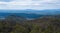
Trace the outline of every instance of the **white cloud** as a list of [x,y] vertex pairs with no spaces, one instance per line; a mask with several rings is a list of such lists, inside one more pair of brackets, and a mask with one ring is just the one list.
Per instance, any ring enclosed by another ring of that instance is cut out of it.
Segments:
[[0,9],[38,9],[36,10],[41,9],[58,9],[56,8],[60,9],[60,0],[13,0],[15,1],[5,2],[1,2],[0,0]]

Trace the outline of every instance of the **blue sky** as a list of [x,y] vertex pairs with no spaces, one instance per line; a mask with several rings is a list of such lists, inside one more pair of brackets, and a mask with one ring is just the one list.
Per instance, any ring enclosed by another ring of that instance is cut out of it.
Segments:
[[0,0],[0,9],[5,9],[9,10],[13,9],[11,10],[15,9],[13,10],[17,9],[15,10],[27,9],[32,9],[37,10],[50,9],[60,9],[60,0]]
[[14,0],[0,0],[2,2],[9,2]]

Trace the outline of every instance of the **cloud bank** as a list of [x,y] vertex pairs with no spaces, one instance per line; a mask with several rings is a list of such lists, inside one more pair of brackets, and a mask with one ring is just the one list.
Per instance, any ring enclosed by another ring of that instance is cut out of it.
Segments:
[[17,10],[26,9],[33,9],[37,10],[46,9],[60,9],[60,0],[0,0],[0,9],[8,9],[6,10],[10,9],[8,10],[13,9],[11,10],[15,9]]

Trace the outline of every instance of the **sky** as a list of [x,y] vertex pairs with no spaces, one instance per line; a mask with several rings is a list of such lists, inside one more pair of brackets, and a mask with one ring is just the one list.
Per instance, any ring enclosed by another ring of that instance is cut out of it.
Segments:
[[0,9],[7,10],[19,10],[24,9],[22,10],[27,9],[32,9],[37,10],[50,9],[60,9],[60,0],[0,0]]

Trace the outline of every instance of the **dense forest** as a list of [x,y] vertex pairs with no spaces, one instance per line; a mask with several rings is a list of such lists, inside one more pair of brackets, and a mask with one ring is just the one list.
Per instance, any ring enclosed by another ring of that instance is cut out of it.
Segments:
[[1,20],[0,18],[0,33],[60,33],[60,15],[56,15],[48,16],[43,16],[39,18],[37,18],[33,20],[28,20],[25,18],[18,16],[14,15],[10,15],[10,16],[5,17],[5,19]]

